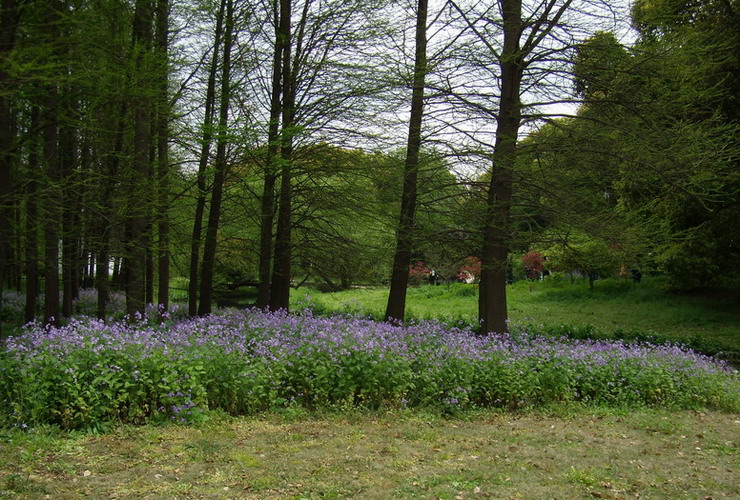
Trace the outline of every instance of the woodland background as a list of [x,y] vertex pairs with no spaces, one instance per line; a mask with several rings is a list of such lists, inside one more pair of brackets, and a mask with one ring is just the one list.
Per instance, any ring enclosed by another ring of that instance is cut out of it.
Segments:
[[740,26],[737,0],[638,0],[629,6],[595,0],[399,2],[380,0],[171,1],[167,0],[3,0],[0,24],[0,290],[26,293],[25,319],[56,323],[71,315],[80,288],[97,288],[99,317],[105,318],[111,290],[125,290],[128,316],[135,319],[149,302],[168,309],[172,288],[187,289],[190,315],[207,315],[234,284],[256,285],[255,305],[271,309],[289,308],[290,287],[309,281],[331,291],[362,283],[391,283],[386,317],[403,320],[408,279],[420,262],[448,280],[472,265],[479,275],[479,316],[486,331],[506,330],[506,284],[522,254],[546,255],[550,271],[577,271],[590,276],[615,274],[622,268],[665,274],[672,289],[682,291],[737,289],[740,272],[740,186],[738,118]]

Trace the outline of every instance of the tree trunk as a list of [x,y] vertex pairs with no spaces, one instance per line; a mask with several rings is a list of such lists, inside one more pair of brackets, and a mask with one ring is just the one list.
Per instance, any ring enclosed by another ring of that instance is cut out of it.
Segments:
[[[2,307],[6,267],[9,257],[11,234],[11,170],[14,138],[11,122],[11,91],[13,84],[11,77],[7,71],[8,66],[5,61],[15,47],[16,34],[20,18],[20,11],[16,0],[2,0],[2,9],[0,9],[0,307]],[[2,321],[0,317],[0,334],[2,331]]]
[[149,134],[149,155],[147,177],[153,186],[151,193],[155,198],[151,203],[147,204],[146,215],[147,224],[145,234],[145,263],[144,286],[145,308],[149,305],[154,303],[154,282],[155,268],[154,261],[155,257],[154,242],[154,236],[155,220],[159,219],[156,204],[159,200],[157,177],[155,170],[155,165],[157,161],[157,141],[156,137],[157,109],[158,97],[153,96],[149,104],[150,131]]
[[[23,235],[21,230],[22,226],[22,205],[20,196],[14,196],[12,202],[15,222],[13,234],[15,242],[11,247],[11,251],[10,255],[13,263],[13,268],[11,276],[11,281],[12,285],[19,294],[22,290],[23,262]],[[17,129],[12,133],[17,137]]]
[[202,233],[203,216],[205,211],[206,195],[206,171],[210,156],[210,152],[213,136],[213,110],[215,106],[216,87],[219,53],[221,43],[225,5],[225,1],[221,0],[217,17],[214,38],[213,54],[210,67],[204,106],[203,140],[202,140],[197,177],[198,197],[196,201],[196,205],[191,242],[190,263],[190,278],[188,292],[188,307],[189,315],[194,317],[197,313],[199,282],[199,258]]
[[276,160],[279,146],[279,131],[281,110],[282,74],[282,56],[286,40],[281,34],[282,25],[278,19],[278,2],[274,1],[273,5],[275,12],[275,40],[270,110],[270,119],[268,130],[267,156],[265,162],[264,185],[261,200],[261,220],[259,264],[259,279],[257,307],[261,309],[267,308],[269,304],[271,284],[270,280],[273,228],[275,209]]
[[[74,205],[75,193],[72,193],[70,183],[65,182],[65,186],[62,190],[62,278],[62,316],[68,318],[72,316],[73,310],[73,268],[75,264],[73,243],[76,237],[76,228],[74,224]],[[59,166],[62,178],[66,180],[71,177],[74,167],[74,133],[69,124],[65,124],[59,128]],[[65,111],[70,114],[70,106],[65,106]],[[64,96],[63,101],[70,101]]]
[[483,235],[484,240],[481,257],[482,268],[479,292],[479,317],[482,333],[507,331],[507,314],[506,287],[509,233],[509,225],[512,190],[512,174],[514,162],[516,158],[516,147],[520,122],[520,89],[522,74],[522,56],[519,45],[522,27],[521,12],[521,0],[502,0],[504,44],[500,57],[501,73],[501,94],[499,100],[499,111],[493,157],[493,165],[487,200],[487,211],[484,222]]
[[[150,120],[150,100],[141,89],[136,89],[136,94],[132,101],[134,126],[133,131],[133,159],[129,179],[131,189],[130,196],[130,213],[127,219],[125,234],[125,245],[127,263],[126,270],[126,308],[130,321],[136,321],[143,315],[145,308],[145,270],[148,220],[146,203],[142,203],[142,190],[147,184],[146,180],[149,172],[150,138],[151,131]],[[151,26],[153,13],[151,0],[137,0],[133,21],[133,37],[132,54],[136,62],[136,67],[141,68],[144,62],[151,43]]]
[[281,181],[278,209],[272,280],[270,290],[269,308],[273,310],[289,309],[291,270],[292,195],[291,176],[291,162],[293,146],[295,94],[296,68],[291,68],[291,0],[280,0],[280,37],[283,41],[282,54],[282,93],[283,97],[281,147],[280,154],[282,162]]
[[46,189],[44,235],[45,240],[44,261],[45,270],[44,309],[44,324],[59,324],[60,314],[59,291],[59,240],[61,220],[61,179],[58,155],[57,93],[57,89],[53,86],[47,89],[44,132],[44,154],[46,166]]
[[397,233],[396,244],[388,301],[385,316],[386,320],[404,321],[405,305],[414,232],[419,156],[421,144],[421,129],[423,113],[425,78],[427,70],[426,45],[427,0],[419,0],[416,23],[415,59],[411,108],[406,156],[404,167],[403,186],[400,217]]
[[233,0],[226,0],[226,14],[223,53],[223,61],[218,131],[217,148],[214,169],[214,177],[206,236],[204,246],[200,293],[200,301],[197,314],[202,315],[210,314],[212,307],[213,279],[213,273],[215,262],[223,189],[227,165],[226,150],[228,139],[228,118],[230,99],[230,78],[233,23]]
[[154,262],[153,241],[153,228],[152,221],[154,216],[151,210],[147,210],[147,223],[145,246],[145,271],[144,284],[145,307],[154,302]]
[[[119,174],[119,159],[123,146],[125,119],[127,112],[127,106],[125,101],[120,105],[118,117],[115,124],[114,138],[112,144],[112,150],[108,152],[104,160],[105,174],[101,176],[102,184],[99,188],[100,196],[99,203],[100,207],[99,222],[97,229],[99,241],[97,249],[95,279],[95,285],[97,292],[97,317],[103,321],[106,317],[107,305],[110,301],[110,247],[113,205],[111,200],[114,190],[114,182]],[[113,274],[115,280],[119,274],[118,259],[115,259]]]
[[157,257],[158,267],[158,293],[157,302],[162,311],[168,311],[169,305],[169,188],[168,122],[170,114],[168,88],[168,38],[169,16],[169,0],[157,0],[156,46],[161,58],[160,90],[157,120],[157,169],[159,200],[157,228],[158,238],[158,253]]
[[[37,184],[39,163],[38,150],[38,143],[35,134],[30,140],[27,166],[28,178],[26,213],[26,289],[24,315],[24,322],[28,323],[35,320],[37,299],[39,291],[38,270],[38,239]],[[30,124],[30,129],[34,130],[38,127],[39,115],[38,107],[34,107],[31,111]]]

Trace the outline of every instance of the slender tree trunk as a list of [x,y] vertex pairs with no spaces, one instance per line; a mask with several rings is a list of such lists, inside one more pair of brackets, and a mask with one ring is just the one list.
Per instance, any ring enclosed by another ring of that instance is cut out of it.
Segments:
[[219,117],[217,147],[214,169],[214,176],[209,215],[204,246],[200,293],[200,301],[197,314],[202,315],[210,314],[212,307],[213,273],[216,256],[216,251],[224,182],[227,167],[226,148],[228,140],[228,118],[230,99],[230,78],[233,23],[233,0],[226,0],[226,14],[223,53],[223,60]]
[[[23,235],[21,230],[22,226],[22,205],[20,196],[15,196],[13,202],[14,215],[15,221],[13,235],[15,240],[12,246],[10,255],[13,263],[12,282],[13,286],[18,293],[22,292],[23,260]],[[14,131],[14,135],[17,135],[17,131]]]
[[213,121],[216,93],[216,84],[220,46],[223,33],[223,21],[226,2],[222,0],[217,15],[213,51],[209,73],[204,106],[203,140],[202,140],[197,177],[198,199],[197,197],[191,242],[190,263],[190,278],[188,292],[188,307],[189,315],[194,317],[197,313],[199,282],[199,266],[203,219],[206,201],[206,170],[208,165],[213,136]]
[[153,304],[154,300],[154,255],[152,245],[153,247],[153,228],[152,221],[154,217],[151,209],[147,211],[147,223],[145,247],[145,275],[144,279],[145,299],[145,305]]
[[158,294],[157,301],[160,308],[164,311],[169,310],[169,193],[170,189],[169,182],[168,127],[169,113],[168,70],[168,46],[169,0],[157,0],[156,46],[161,58],[160,90],[157,120],[157,169],[159,200],[157,228],[158,238]]
[[121,277],[123,273],[124,264],[123,262],[123,258],[114,256],[112,260],[113,260],[113,267],[111,279],[111,283],[116,286],[120,288],[120,284],[123,281]]
[[78,277],[76,293],[75,297],[78,299],[81,289],[91,288],[93,272],[90,250],[93,246],[92,242],[96,236],[93,231],[94,225],[93,210],[89,209],[95,203],[95,189],[90,189],[90,185],[88,184],[93,176],[93,166],[90,148],[87,137],[83,132],[80,136],[80,171],[85,176],[86,180],[80,203],[85,209],[78,209],[79,224],[83,227],[79,241],[77,243]]
[[[154,276],[155,272],[154,265],[155,254],[154,247],[154,235],[155,219],[158,220],[159,215],[155,206],[147,204],[146,217],[147,222],[145,234],[145,266],[144,285],[145,307],[150,304],[154,304]],[[149,113],[150,123],[148,173],[148,178],[152,183],[157,180],[155,169],[155,165],[157,161],[157,148],[156,129],[157,117],[156,106],[151,105],[155,103],[150,101],[150,109]],[[154,184],[155,189],[151,193],[157,198],[155,203],[158,203],[158,186]],[[156,100],[158,104],[158,97]]]
[[73,258],[71,295],[73,301],[78,300],[84,265],[81,252],[82,251],[81,244],[84,238],[82,219],[80,216],[80,212],[82,205],[81,200],[78,198],[72,220],[73,227],[75,228],[76,236],[72,242],[72,260]]
[[509,225],[512,190],[512,175],[520,122],[520,90],[522,75],[522,56],[519,44],[522,29],[521,0],[502,0],[504,44],[500,57],[501,71],[501,91],[493,158],[492,176],[490,181],[487,202],[487,210],[483,231],[484,240],[481,257],[482,267],[479,294],[479,315],[482,333],[507,331],[507,315],[506,286],[509,240]]
[[[129,182],[133,192],[129,193],[131,204],[125,232],[125,244],[127,264],[126,281],[126,307],[130,322],[135,320],[144,313],[145,301],[145,270],[147,237],[146,233],[148,224],[146,204],[141,201],[142,192],[149,172],[151,101],[144,93],[142,88],[138,90],[133,100],[133,160]],[[148,58],[146,52],[150,49],[152,16],[153,12],[151,0],[137,0],[133,22],[133,37],[132,54],[139,69]]]
[[414,233],[419,155],[421,144],[421,129],[423,113],[425,77],[427,72],[426,45],[427,0],[419,0],[416,24],[415,61],[409,130],[403,180],[403,187],[400,218],[399,222],[389,295],[385,316],[386,320],[404,321],[405,305]]
[[[27,167],[28,183],[26,213],[26,297],[24,313],[24,322],[30,322],[35,320],[37,299],[39,291],[38,270],[38,239],[37,188],[38,171],[39,167],[38,144],[35,134],[30,140]],[[39,115],[38,107],[34,107],[31,111],[30,125],[29,129],[34,130],[38,127]]]
[[[100,208],[99,223],[97,229],[99,239],[96,258],[95,285],[97,292],[97,317],[103,321],[106,317],[107,305],[110,301],[110,247],[111,233],[113,221],[112,216],[113,211],[112,200],[114,189],[114,180],[119,176],[119,157],[123,147],[125,120],[127,112],[127,106],[124,100],[119,107],[112,144],[112,149],[104,158],[104,174],[101,181],[99,204]],[[114,276],[117,279],[118,271],[118,259],[115,259]]]
[[275,25],[275,39],[270,110],[270,120],[268,128],[268,135],[267,154],[265,166],[263,193],[261,199],[261,220],[259,266],[259,281],[257,307],[263,309],[268,308],[270,296],[270,279],[273,233],[273,227],[275,211],[276,160],[279,146],[279,132],[281,111],[282,71],[282,55],[286,41],[280,32],[284,27],[279,20],[278,1],[273,2]]
[[269,307],[273,310],[283,309],[288,311],[289,306],[291,271],[292,195],[291,177],[291,167],[293,144],[293,139],[296,75],[295,68],[291,68],[291,0],[280,0],[281,9],[280,32],[280,37],[283,41],[282,60],[282,92],[283,96],[281,148],[280,152],[282,168],[278,210],[272,281],[270,289]]
[[[80,284],[80,289],[89,288],[88,284],[90,280],[92,275],[91,260],[91,256],[85,246],[82,246],[80,252],[80,261],[82,265],[81,269]],[[85,242],[89,241],[86,237]]]
[[[154,251],[153,247],[154,241],[154,223],[158,215],[155,215],[156,207],[152,205],[158,202],[158,198],[147,204],[146,213],[146,223],[144,251],[145,258],[144,265],[144,299],[145,307],[154,302]],[[151,192],[153,196],[158,197],[156,182],[155,164],[157,160],[156,155],[156,106],[153,106],[154,102],[154,98],[149,103],[149,117],[150,121],[149,142],[149,153],[147,177],[154,188]]]
[[[62,316],[68,318],[72,316],[73,310],[73,286],[74,246],[73,242],[76,237],[76,229],[74,225],[74,202],[75,194],[71,192],[70,183],[66,182],[61,192],[62,196],[62,288]],[[69,180],[74,168],[74,133],[69,124],[65,124],[59,128],[59,166],[63,180]],[[68,107],[65,112],[70,112]]]
[[61,179],[58,154],[57,94],[57,89],[53,86],[47,89],[47,102],[45,111],[44,140],[44,154],[46,166],[46,188],[44,235],[45,240],[44,263],[45,269],[44,324],[59,324],[60,314],[59,291],[59,240],[61,220]]

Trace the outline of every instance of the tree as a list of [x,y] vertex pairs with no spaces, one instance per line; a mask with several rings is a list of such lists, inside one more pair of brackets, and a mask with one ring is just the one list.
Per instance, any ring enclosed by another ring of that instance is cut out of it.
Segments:
[[126,272],[126,299],[128,316],[132,322],[144,312],[145,300],[145,287],[144,264],[146,260],[148,215],[147,206],[140,202],[140,195],[148,191],[150,142],[151,138],[151,87],[147,79],[150,60],[150,52],[152,41],[152,29],[154,10],[151,0],[137,0],[133,17],[132,34],[132,61],[136,67],[146,71],[131,72],[132,82],[137,88],[132,100],[133,138],[132,145],[133,150],[131,164],[127,172],[130,191],[128,203],[128,213],[125,231],[125,246],[127,263]]
[[585,23],[597,19],[603,6],[596,2],[582,3],[570,0],[535,3],[518,0],[503,0],[494,6],[476,5],[466,8],[456,3],[451,4],[468,30],[472,47],[466,55],[472,71],[489,81],[493,91],[480,88],[476,81],[454,88],[454,81],[440,88],[481,119],[494,121],[493,144],[480,139],[479,143],[488,149],[487,156],[492,164],[487,191],[486,206],[481,229],[483,241],[481,251],[482,271],[479,289],[479,316],[483,332],[501,332],[507,329],[506,287],[508,256],[511,240],[512,191],[520,130],[523,123],[543,117],[537,109],[556,100],[569,100],[563,79],[569,54]]
[[419,154],[422,140],[421,129],[424,110],[424,101],[425,79],[427,71],[427,16],[428,4],[427,0],[419,0],[417,7],[416,20],[414,74],[413,74],[411,108],[409,120],[408,138],[404,168],[400,216],[397,233],[396,244],[389,295],[385,315],[386,320],[403,321],[405,312],[406,289],[408,285],[416,207]]
[[[371,21],[370,11],[375,13],[383,1],[369,2],[361,0],[320,2],[306,0],[296,3],[285,0],[280,4],[280,24],[278,30],[282,47],[276,42],[270,47],[282,52],[280,79],[281,108],[278,141],[273,140],[277,111],[271,104],[267,123],[268,135],[266,144],[268,161],[265,173],[267,182],[263,191],[263,200],[268,206],[262,206],[262,249],[268,249],[266,238],[270,224],[269,205],[272,201],[271,177],[275,175],[277,187],[276,222],[268,306],[272,309],[288,309],[294,257],[294,180],[302,175],[295,161],[295,154],[300,148],[326,140],[328,132],[335,142],[340,134],[358,135],[350,124],[359,116],[355,108],[362,109],[362,101],[377,85],[365,60],[358,61],[357,54],[373,34],[374,30],[363,31]],[[263,300],[267,290],[266,275],[267,256],[263,253],[260,280]],[[277,72],[273,70],[271,77],[274,85]],[[275,62],[275,54],[271,53],[270,58]]]
[[168,38],[169,30],[169,0],[157,0],[156,25],[155,41],[157,51],[160,57],[159,64],[159,86],[158,105],[156,109],[156,130],[157,152],[158,226],[157,230],[158,236],[158,305],[166,311],[169,307],[169,285],[170,265],[169,256],[170,250],[169,233],[170,229],[169,220],[170,175],[169,154],[169,123],[170,117],[168,55],[169,42]]
[[567,244],[552,248],[549,253],[552,261],[551,267],[560,271],[575,272],[580,272],[587,276],[590,290],[593,290],[595,280],[601,277],[615,275],[619,267],[619,261],[618,253],[601,240],[581,240],[581,242]]
[[[27,167],[27,175],[28,181],[26,211],[26,289],[24,315],[24,320],[27,324],[35,319],[36,311],[36,302],[39,290],[38,227],[39,221],[37,199],[39,168],[39,146],[38,139],[35,134],[29,141]],[[37,128],[39,123],[39,109],[35,106],[31,112],[29,128],[33,129]]]
[[261,199],[260,214],[260,242],[258,275],[259,279],[257,307],[264,309],[268,307],[270,300],[272,251],[275,202],[275,187],[277,179],[277,163],[280,137],[279,133],[280,127],[282,86],[283,74],[283,54],[289,41],[285,17],[282,10],[282,4],[277,0],[273,0],[273,14],[275,33],[275,42],[272,66],[269,118],[263,187]]
[[204,114],[196,180],[197,192],[190,250],[188,300],[189,316],[196,316],[198,307],[198,300],[200,261],[200,251],[203,221],[207,197],[206,184],[206,171],[210,158],[210,154],[213,138],[213,122],[216,99],[216,87],[224,19],[226,4],[223,0],[219,4],[219,8],[216,18],[213,46],[211,48],[211,58],[207,80],[207,88],[204,100]]
[[[274,249],[273,269],[270,288],[269,308],[273,310],[288,310],[289,304],[291,273],[292,191],[292,171],[291,167],[295,129],[295,113],[298,63],[291,58],[293,41],[291,29],[292,0],[280,0],[280,37],[284,42],[275,46],[282,48],[281,75],[281,93],[282,97],[281,118],[282,122],[280,138],[280,187],[278,203],[277,224]],[[299,38],[302,34],[306,20],[307,2],[299,24]],[[300,54],[296,49],[296,58]],[[303,41],[299,39],[297,46]]]
[[624,218],[632,241],[641,240],[646,254],[651,253],[659,268],[667,273],[673,288],[689,289],[736,280],[740,277],[738,233],[728,221],[738,218],[738,195],[740,184],[736,160],[739,152],[737,107],[740,37],[734,27],[738,18],[737,9],[727,2],[639,2],[633,4],[632,19],[640,37],[628,52],[607,34],[600,34],[584,43],[578,50],[575,67],[580,90],[587,102],[579,114],[609,130],[608,147],[618,155],[618,175],[613,185],[620,215]]
[[214,174],[213,185],[211,193],[210,208],[203,254],[203,262],[201,274],[200,300],[198,310],[199,316],[211,313],[213,286],[213,270],[216,257],[216,249],[224,183],[227,166],[228,121],[230,102],[230,91],[231,53],[233,46],[234,5],[233,0],[223,0],[226,4],[226,9],[223,48],[223,57],[219,106],[219,120],[218,125],[217,148],[214,166]]
[[[14,149],[14,140],[11,119],[11,112],[12,106],[10,89],[13,85],[13,80],[7,69],[9,57],[15,46],[17,32],[21,17],[21,6],[14,0],[4,0],[0,12],[0,306],[2,306],[2,293],[5,282],[5,271],[9,260],[11,235],[11,205],[12,183],[11,172]],[[0,330],[3,325],[0,320]]]

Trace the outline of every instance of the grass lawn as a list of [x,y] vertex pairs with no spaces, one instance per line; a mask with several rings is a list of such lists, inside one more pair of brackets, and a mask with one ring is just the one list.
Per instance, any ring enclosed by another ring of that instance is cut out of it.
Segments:
[[[678,295],[665,291],[662,279],[647,277],[638,285],[626,280],[612,279],[596,281],[594,292],[589,291],[586,281],[577,281],[572,284],[566,279],[556,279],[539,282],[519,281],[507,288],[509,313],[512,322],[531,321],[548,325],[593,325],[608,331],[616,329],[652,331],[678,339],[698,335],[715,339],[736,350],[740,350],[740,293],[721,293],[698,295]],[[477,313],[477,291],[474,285],[455,284],[409,288],[407,303],[407,315],[427,319],[436,318],[459,318],[474,320]],[[305,301],[305,295],[309,294],[311,302],[327,310],[342,311],[360,311],[381,315],[385,309],[387,288],[365,288],[332,293],[322,293],[300,289],[295,294],[294,302]]]
[[300,411],[237,419],[216,417],[200,426],[122,426],[105,435],[70,434],[42,428],[28,432],[0,431],[0,498],[371,498],[496,498],[500,499],[579,498],[739,498],[737,471],[739,460],[740,415],[736,414],[560,407],[531,413],[480,412],[453,419],[419,413],[308,415]]

